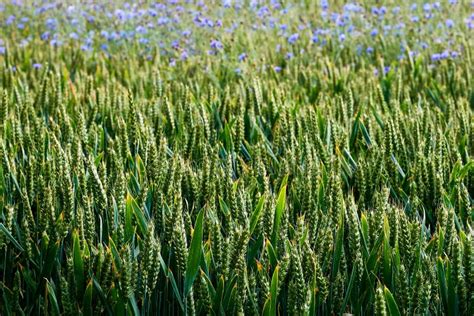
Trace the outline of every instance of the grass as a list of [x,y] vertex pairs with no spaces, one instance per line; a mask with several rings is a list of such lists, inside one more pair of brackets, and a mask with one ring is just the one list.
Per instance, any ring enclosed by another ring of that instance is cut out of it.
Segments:
[[[406,32],[404,49],[400,52],[400,39],[392,35],[349,37],[342,45],[337,36],[341,30],[328,21],[324,22],[332,32],[324,46],[310,44],[311,28],[292,46],[286,36],[298,31],[296,21],[322,12],[308,1],[305,6],[293,5],[280,21],[289,23],[292,33],[282,34],[276,29],[254,33],[246,28],[256,19],[254,9],[226,11],[213,7],[205,14],[244,20],[248,25],[222,37],[223,50],[210,55],[203,52],[208,46],[207,32],[220,35],[221,30],[196,29],[187,45],[197,50],[185,61],[173,53],[146,49],[135,41],[111,45],[108,52],[100,51],[100,41],[84,52],[74,40],[55,47],[34,36],[25,50],[14,44],[20,37],[40,30],[49,13],[61,17],[61,8],[37,17],[30,8],[7,6],[1,17],[24,9],[35,24],[25,29],[3,28],[5,52],[0,58],[4,70],[0,78],[0,315],[82,314],[145,315],[152,314],[231,315],[235,314],[292,315],[375,314],[379,315],[430,314],[465,315],[474,314],[474,211],[472,201],[474,195],[472,46],[466,24],[447,32],[429,27],[445,20],[450,11],[440,11],[417,32]],[[433,60],[438,36],[449,36],[460,45],[460,56]],[[355,15],[353,24],[372,29],[378,18]],[[95,21],[86,27],[96,30],[111,28],[99,9]],[[431,44],[429,50],[413,55],[419,36]],[[358,53],[357,42],[376,47],[374,54]],[[193,20],[185,15],[178,27],[189,28]],[[404,19],[412,14],[409,7],[401,6]],[[469,5],[463,2],[451,11],[461,12]],[[246,50],[248,58],[240,63],[237,56]],[[169,41],[177,30],[163,31]],[[393,23],[400,20],[388,14],[386,20]],[[287,51],[296,53],[292,59],[285,58]],[[70,32],[58,27],[57,35]],[[370,1],[363,2],[370,12]],[[282,51],[272,49],[280,43]]]

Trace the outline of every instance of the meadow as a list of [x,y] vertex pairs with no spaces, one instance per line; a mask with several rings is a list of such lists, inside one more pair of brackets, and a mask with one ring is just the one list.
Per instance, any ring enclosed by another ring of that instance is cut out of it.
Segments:
[[391,315],[474,315],[474,114],[473,52],[474,4],[468,0],[430,1],[304,1],[250,0],[97,1],[4,0],[0,5],[0,315]]

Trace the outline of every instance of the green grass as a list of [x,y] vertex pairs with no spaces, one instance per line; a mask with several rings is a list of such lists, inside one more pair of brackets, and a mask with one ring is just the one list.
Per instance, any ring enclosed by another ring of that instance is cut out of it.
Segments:
[[[412,58],[406,50],[404,60],[391,63],[391,70],[384,75],[384,54],[357,55],[353,47],[329,46],[313,55],[307,54],[288,61],[274,52],[263,58],[261,66],[248,61],[242,74],[234,72],[237,62],[221,56],[194,57],[173,67],[158,55],[151,61],[134,55],[134,49],[110,57],[78,51],[75,45],[52,48],[42,43],[24,50],[10,45],[0,61],[4,68],[0,78],[0,315],[82,314],[145,315],[195,314],[200,315],[330,315],[343,313],[389,315],[474,315],[474,207],[473,117],[474,100],[471,53],[472,42],[467,41],[461,58],[431,62],[426,54]],[[43,68],[32,70],[33,62],[43,60]],[[256,47],[247,51],[263,55],[264,48]],[[275,72],[271,65],[283,65],[282,73]]]

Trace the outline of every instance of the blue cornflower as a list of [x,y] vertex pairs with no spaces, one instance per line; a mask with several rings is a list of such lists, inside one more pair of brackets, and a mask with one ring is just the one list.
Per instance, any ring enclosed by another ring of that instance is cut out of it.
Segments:
[[299,36],[298,32],[293,34],[288,37],[288,42],[293,45],[298,40]]
[[48,18],[50,19],[47,19],[45,23],[46,23],[47,28],[52,29],[50,30],[54,30],[56,27],[56,19],[52,18]]
[[460,54],[456,51],[452,51],[451,53],[451,57],[453,58],[457,58],[459,55]]
[[282,67],[278,66],[275,66],[273,67],[274,71],[278,73],[282,71]]
[[425,3],[423,6],[423,10],[426,12],[430,12],[431,10],[431,4],[429,3]]
[[173,40],[171,44],[171,47],[174,49],[178,49],[179,47],[179,40]]
[[411,22],[417,23],[418,21],[419,23],[419,17],[417,16],[413,16],[410,18]]
[[368,54],[372,54],[374,51],[375,50],[371,47],[367,47],[366,52]]
[[146,38],[140,38],[139,41],[140,44],[148,44],[149,42],[150,41]]
[[241,62],[247,59],[247,54],[245,53],[241,53],[238,57],[239,62]]
[[433,54],[431,56],[431,60],[435,62],[440,60],[441,59],[441,55],[438,53]]
[[241,74],[241,72],[242,72],[240,68],[235,68],[234,71],[236,74]]
[[445,22],[445,23],[448,28],[452,28],[454,25],[454,21],[451,19],[447,19]]
[[212,39],[210,43],[210,47],[213,49],[215,49],[219,50],[223,48],[223,46],[221,42],[217,40]]
[[55,35],[55,39],[54,37],[50,42],[50,45],[56,47],[60,46],[62,45],[62,41],[58,40]]
[[409,54],[410,57],[415,57],[419,54],[415,51],[410,51]]
[[374,37],[378,35],[378,31],[375,27],[370,33],[371,36]]
[[384,75],[385,75],[390,72],[391,68],[390,66],[385,66],[384,69]]
[[445,59],[449,58],[450,54],[449,55],[449,51],[446,51],[446,50],[442,52],[441,55],[441,59]]
[[40,37],[42,40],[47,40],[49,38],[50,34],[47,30],[46,32],[42,33]]
[[180,55],[180,59],[183,61],[187,60],[188,58],[189,57],[187,52],[185,51],[183,51]]
[[214,23],[213,21],[209,19],[205,19],[205,22],[207,26],[212,28],[213,26],[214,28]]
[[5,23],[7,24],[5,25],[10,25],[14,22],[16,17],[13,15],[9,15],[11,16],[7,16],[9,17],[7,18]]
[[339,37],[339,41],[341,42],[345,41],[346,37],[345,34],[340,34]]
[[289,60],[293,58],[294,56],[295,55],[291,52],[288,52],[285,57],[288,61]]
[[148,31],[146,27],[140,25],[138,26],[137,27],[135,31],[140,34],[146,34]]
[[169,19],[166,17],[160,17],[159,19],[158,17],[157,24],[160,25],[165,25],[169,23]]
[[326,0],[321,0],[321,7],[323,10],[327,10],[329,6],[328,3],[328,1]]
[[2,46],[0,46],[0,55],[4,55],[6,52],[6,47]]
[[181,35],[185,37],[189,37],[191,34],[191,30],[187,29],[187,30],[182,31]]
[[92,47],[91,46],[87,44],[83,44],[82,46],[81,44],[81,50],[86,51],[91,51],[92,49]]

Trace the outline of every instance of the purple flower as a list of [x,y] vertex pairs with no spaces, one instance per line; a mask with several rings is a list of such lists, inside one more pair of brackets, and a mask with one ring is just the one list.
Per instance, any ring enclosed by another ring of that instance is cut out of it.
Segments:
[[275,66],[273,67],[274,71],[278,73],[282,71],[282,68],[279,66]]
[[433,54],[431,56],[431,60],[435,62],[440,60],[441,59],[441,55],[438,53]]
[[148,30],[143,26],[139,25],[136,29],[135,31],[140,34],[146,34]]
[[185,51],[183,51],[180,56],[180,59],[183,61],[187,60],[189,56],[188,57],[188,53]]
[[7,18],[5,23],[7,24],[5,25],[11,25],[15,20],[15,16],[13,15],[9,15],[11,16],[7,16],[9,17]]
[[185,37],[189,37],[191,35],[191,31],[189,30],[186,30],[182,31],[181,35]]
[[241,72],[242,72],[240,68],[235,68],[234,71],[236,74],[241,74]]
[[291,45],[295,44],[299,37],[299,34],[297,33],[295,33],[293,34],[288,37],[288,41]]
[[0,55],[4,55],[6,52],[6,47],[2,46],[0,46]]
[[329,6],[328,3],[328,1],[326,0],[321,0],[321,7],[323,10],[327,10]]
[[344,42],[346,38],[345,33],[344,35],[343,33],[339,35],[339,40],[340,42]]
[[423,10],[426,12],[430,12],[431,10],[431,4],[429,3],[425,3],[423,6]]
[[441,54],[441,59],[446,59],[450,57],[449,51],[443,51]]
[[294,56],[295,55],[291,52],[288,52],[285,57],[288,61],[289,60],[293,58]]
[[217,40],[213,40],[215,39],[211,40],[210,45],[211,48],[217,50],[223,49],[223,46],[221,42]]
[[92,49],[92,47],[90,45],[84,44],[82,45],[81,46],[81,50],[86,51],[91,51]]
[[245,60],[246,60],[247,56],[247,54],[245,53],[241,53],[238,57],[239,62],[241,62]]
[[375,27],[370,33],[371,36],[374,37],[378,35],[378,31]]
[[40,37],[42,40],[47,40],[49,38],[50,34],[47,30],[46,32],[42,33]]
[[50,45],[56,47],[60,46],[62,45],[62,41],[58,40],[56,37],[54,38],[50,41]]
[[372,54],[374,51],[375,50],[371,47],[367,47],[366,52],[368,54]]
[[459,53],[456,51],[452,51],[451,53],[451,57],[454,58],[455,58],[459,57]]
[[384,75],[385,75],[389,72],[390,72],[391,69],[390,66],[385,66],[384,69]]
[[174,40],[173,42],[172,40],[171,47],[174,49],[178,49],[179,47],[179,40]]
[[446,27],[451,28],[454,26],[454,21],[452,19],[448,19],[445,21]]
[[56,25],[57,23],[56,19],[52,18],[50,18],[46,20],[46,27],[51,30],[52,30],[56,29]]

